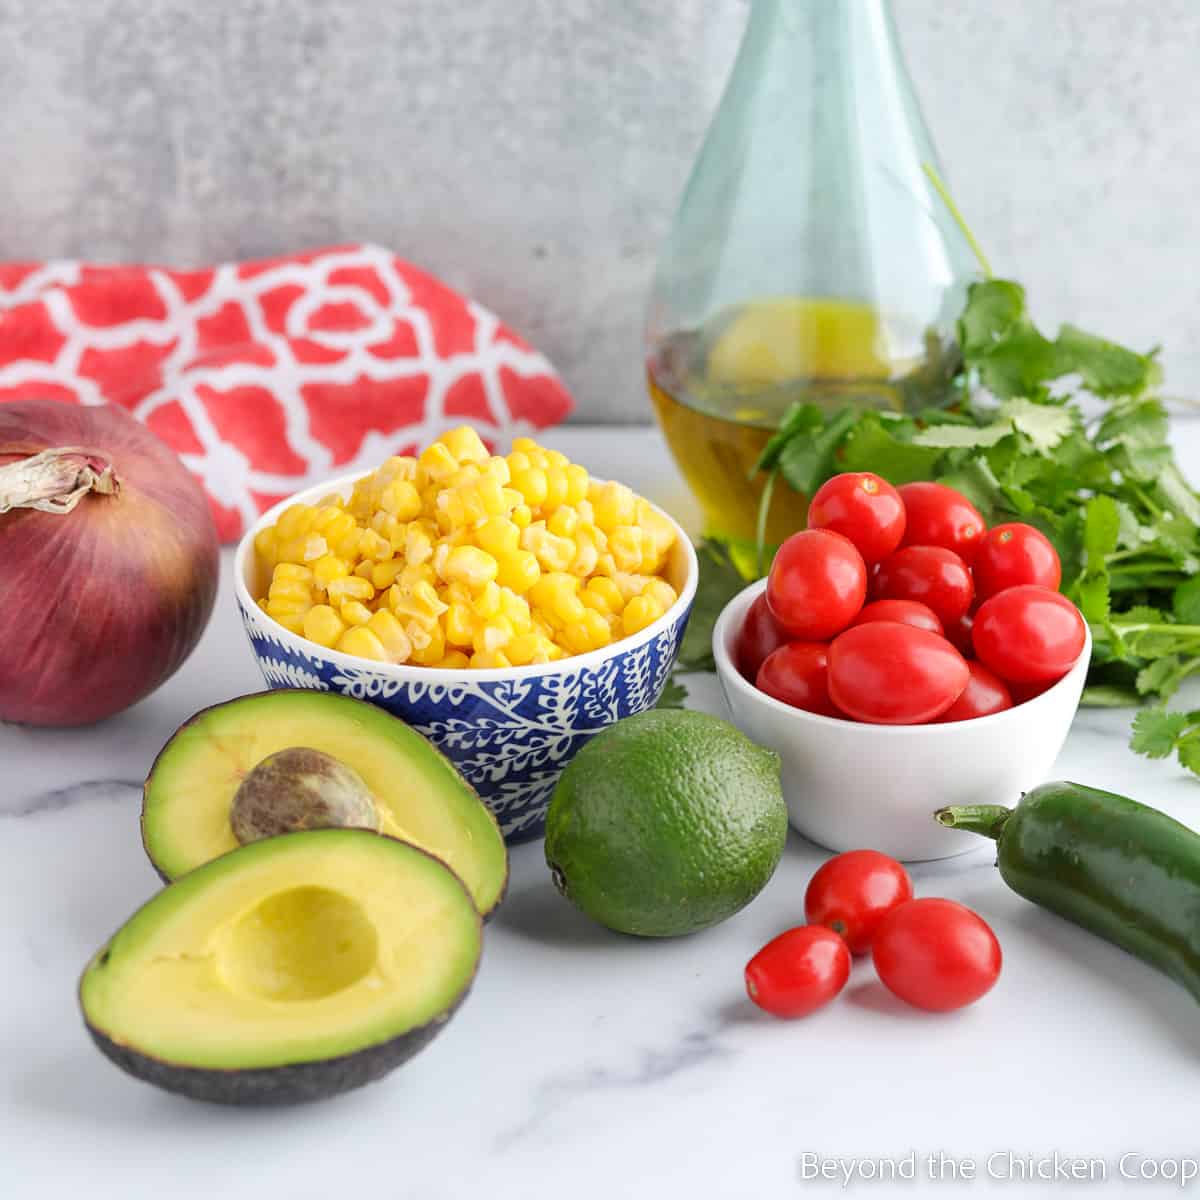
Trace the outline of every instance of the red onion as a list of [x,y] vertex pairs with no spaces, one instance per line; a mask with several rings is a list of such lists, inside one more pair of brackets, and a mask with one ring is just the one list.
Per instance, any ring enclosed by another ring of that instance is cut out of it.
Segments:
[[123,410],[112,406],[80,407],[47,399],[0,404],[0,720],[47,726],[85,725],[123,710],[156,689],[180,666],[197,642],[212,612],[218,576],[217,538],[205,494],[171,450]]

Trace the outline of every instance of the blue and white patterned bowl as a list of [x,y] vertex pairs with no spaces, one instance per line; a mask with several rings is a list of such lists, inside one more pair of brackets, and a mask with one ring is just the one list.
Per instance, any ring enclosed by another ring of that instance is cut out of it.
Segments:
[[303,688],[337,692],[375,703],[422,733],[449,757],[495,813],[509,843],[530,840],[543,834],[546,808],[557,779],[571,758],[592,736],[618,720],[654,706],[676,659],[695,593],[699,565],[690,540],[677,524],[677,540],[667,574],[680,598],[664,616],[640,632],[604,648],[549,664],[486,670],[450,670],[378,663],[321,647],[281,627],[257,606],[253,597],[262,593],[253,546],[255,535],[293,503],[312,503],[336,490],[347,496],[359,473],[303,491],[267,511],[240,541],[235,558],[236,597],[244,626],[265,681],[270,688]]

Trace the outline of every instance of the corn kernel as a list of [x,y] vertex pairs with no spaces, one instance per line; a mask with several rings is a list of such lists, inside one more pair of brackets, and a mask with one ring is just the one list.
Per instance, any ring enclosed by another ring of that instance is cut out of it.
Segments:
[[650,596],[639,595],[632,598],[627,604],[622,614],[622,626],[626,636],[630,636],[651,624],[661,616],[663,611]]
[[640,527],[633,525],[618,525],[609,532],[608,541],[609,549],[612,554],[618,570],[634,572],[640,567],[643,555],[643,532]]
[[268,600],[273,604],[290,604],[303,603],[309,606],[312,602],[312,594],[310,586],[302,580],[284,577],[273,580],[268,591]]
[[272,526],[261,530],[255,535],[254,544],[256,552],[268,565],[272,564],[275,560],[279,540],[276,528]]
[[542,576],[530,591],[530,601],[552,625],[564,626],[582,620],[585,609],[577,594],[578,582],[574,577],[560,573],[547,573]]
[[470,667],[478,669],[495,669],[511,667],[513,665],[503,651],[496,651],[492,652],[477,652],[472,655],[469,661]]
[[504,516],[493,515],[483,522],[475,532],[476,541],[481,548],[498,559],[517,550],[520,542],[521,530],[514,522]]
[[306,565],[286,562],[282,562],[275,566],[272,577],[272,582],[280,580],[293,580],[298,581],[310,587],[314,578],[312,569]]
[[432,583],[422,581],[410,588],[406,588],[401,585],[392,585],[387,594],[387,604],[396,615],[415,619],[427,624],[436,622],[438,617],[447,610],[447,605],[438,595],[436,589]]
[[548,489],[548,481],[544,471],[536,467],[530,467],[526,469],[514,470],[512,476],[512,484],[522,495],[526,503],[532,507],[539,507],[546,501]]
[[370,615],[367,626],[378,638],[394,663],[406,663],[412,652],[411,642],[404,628],[394,615],[389,610],[381,610]]
[[414,633],[415,622],[410,622],[406,629],[414,647],[411,657],[411,661],[423,666],[433,666],[445,656],[446,648],[444,636],[439,625],[435,623],[430,631],[421,630],[423,644],[419,648]]
[[612,578],[626,603],[640,595],[648,581],[648,577],[637,573],[617,571]]
[[340,615],[347,625],[354,626],[368,624],[373,614],[372,610],[358,600],[346,600],[340,606]]
[[463,651],[455,649],[447,651],[443,658],[433,665],[441,669],[467,669],[470,665],[470,659]]
[[327,554],[315,562],[312,567],[314,579],[316,586],[322,589],[327,589],[332,582],[349,574],[349,566],[345,561],[333,555]]
[[533,662],[535,657],[546,645],[546,638],[538,633],[529,632],[514,636],[504,649],[506,655],[514,666],[520,666],[527,665]]
[[531,611],[527,600],[521,595],[506,587],[500,587],[500,615],[509,621],[516,635],[527,632],[531,629]]
[[582,620],[575,624],[569,625],[563,632],[561,640],[572,653],[583,653],[606,646],[612,641],[612,633],[606,617],[597,612],[588,610],[584,612]]
[[520,528],[523,529],[531,523],[533,519],[533,515],[531,507],[524,503],[520,503],[512,509],[510,516],[511,520]]
[[368,601],[374,598],[375,590],[370,581],[354,575],[350,575],[331,581],[326,590],[330,601],[335,604],[340,604],[348,600]]
[[568,463],[565,467],[566,482],[567,488],[564,503],[573,507],[579,506],[587,497],[590,480],[588,471],[583,467],[577,464]]
[[368,529],[360,532],[358,549],[360,556],[382,562],[393,558],[394,552],[389,540],[373,530]]
[[276,530],[279,537],[284,540],[289,540],[309,531],[314,514],[314,509],[310,506],[302,504],[293,504],[284,510],[276,522]]
[[444,629],[446,642],[461,647],[472,646],[474,637],[474,616],[468,604],[456,602],[450,605],[444,617]]
[[429,522],[413,522],[407,526],[405,546],[405,557],[410,564],[418,564],[428,561],[433,555],[436,530]]
[[666,612],[677,600],[678,596],[674,588],[665,580],[656,577],[650,579],[642,589],[641,596],[647,596],[653,600],[662,612]]
[[332,648],[346,629],[345,623],[336,611],[329,605],[322,604],[313,606],[305,614],[303,620],[303,633],[305,637],[324,647]]
[[459,546],[450,552],[441,571],[442,577],[450,581],[459,581],[467,584],[473,588],[478,588],[495,579],[498,573],[498,565],[496,559],[485,551],[473,546]]
[[291,613],[281,613],[279,614],[271,613],[272,618],[279,624],[289,631],[297,635],[303,636],[303,614]]
[[514,631],[510,622],[501,615],[481,623],[476,629],[472,644],[475,651],[479,653],[494,653],[504,649],[514,636]]
[[593,505],[596,525],[608,532],[620,525],[629,525],[634,522],[636,515],[636,505],[634,493],[627,486],[614,482],[608,482],[603,484],[592,484],[589,490],[589,498]]
[[474,597],[472,602],[476,615],[486,620],[499,614],[501,605],[501,587],[494,581],[489,581]]
[[407,568],[404,558],[394,557],[386,561],[361,564],[368,567],[370,580],[377,591],[384,591],[394,583],[399,575]]
[[546,522],[546,526],[549,532],[557,536],[570,538],[575,536],[580,524],[579,517],[575,510],[569,507],[559,507],[554,511]]
[[530,551],[518,550],[498,560],[497,582],[517,593],[524,593],[535,583],[542,573],[536,556]]
[[601,600],[609,613],[619,613],[625,605],[625,598],[615,582],[611,578],[599,576],[589,580],[586,586],[586,591]]
[[418,458],[417,481],[428,480],[437,483],[452,476],[460,465],[447,446],[439,442],[433,442]]
[[341,652],[376,661],[386,661],[388,657],[385,647],[375,633],[365,625],[348,628],[341,636],[335,648]]
[[482,462],[489,457],[487,448],[474,428],[467,426],[460,426],[441,435],[438,440],[445,445],[459,462]]

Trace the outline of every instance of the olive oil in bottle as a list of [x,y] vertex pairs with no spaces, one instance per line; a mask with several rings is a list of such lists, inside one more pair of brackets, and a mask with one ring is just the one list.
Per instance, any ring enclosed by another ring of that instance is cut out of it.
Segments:
[[[683,475],[703,507],[708,533],[753,540],[764,477],[752,474],[755,462],[792,403],[811,403],[831,413],[847,405],[865,408],[900,410],[904,402],[904,381],[919,365],[926,350],[918,332],[892,328],[872,307],[850,301],[790,297],[758,300],[713,318],[702,330],[671,334],[652,352],[647,368],[648,389],[660,426]],[[808,499],[781,485],[774,490],[765,533],[768,543],[777,544],[803,524]]]

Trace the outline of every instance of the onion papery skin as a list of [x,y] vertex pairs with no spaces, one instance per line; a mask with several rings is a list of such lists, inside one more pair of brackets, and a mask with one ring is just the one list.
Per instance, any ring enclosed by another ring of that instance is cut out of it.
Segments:
[[89,493],[67,514],[18,507],[0,515],[0,720],[40,726],[72,726],[92,723],[124,710],[156,689],[178,669],[199,640],[214,607],[219,571],[217,536],[205,494],[171,449],[119,407],[77,406],[48,399],[0,403],[0,467],[56,447],[80,447],[111,462],[118,487],[114,494]]

